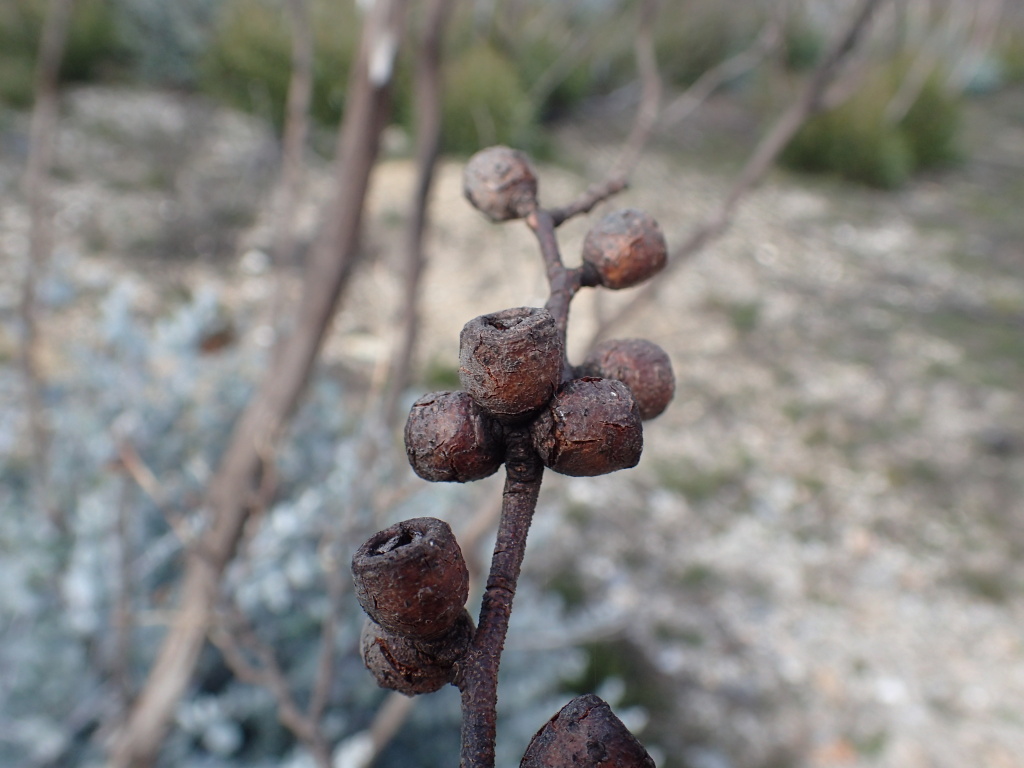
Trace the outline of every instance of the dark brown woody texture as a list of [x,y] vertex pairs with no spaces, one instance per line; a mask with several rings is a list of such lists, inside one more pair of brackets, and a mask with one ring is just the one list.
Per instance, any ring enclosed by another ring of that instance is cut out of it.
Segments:
[[411,466],[418,476],[431,482],[467,482],[481,479],[494,473],[503,461],[504,447],[502,442],[500,426],[485,413],[466,391],[430,393],[418,399],[411,408],[404,432],[406,452]]
[[641,419],[648,420],[661,414],[674,396],[675,382],[671,361],[663,349],[654,343],[644,339],[616,339],[600,343],[594,348],[580,367],[580,372],[585,375],[614,379],[622,382],[629,387],[639,407]]
[[494,146],[481,150],[472,156],[465,167],[463,177],[463,190],[466,197],[474,207],[496,222],[524,217],[537,207],[537,179],[528,159],[524,153],[505,146]]
[[532,739],[519,768],[655,768],[655,764],[644,748],[611,710],[608,704],[594,694],[587,694],[573,699],[542,727]]
[[546,466],[562,474],[576,476],[596,476],[635,466],[639,461],[643,444],[642,427],[639,409],[628,387],[618,380],[585,377],[567,382],[531,426],[534,446]]
[[[467,323],[460,334],[460,391],[428,393],[413,404],[405,428],[406,452],[413,471],[426,480],[466,482],[488,476],[504,462],[506,475],[501,515],[476,629],[463,607],[467,591],[464,561],[447,525],[427,517],[404,522],[373,536],[352,560],[358,599],[370,616],[361,641],[364,661],[380,685],[410,695],[435,691],[450,681],[460,689],[462,705],[460,768],[495,768],[498,672],[517,583],[545,466],[566,475],[599,475],[637,465],[643,448],[642,418],[662,412],[674,392],[674,377],[666,355],[655,345],[635,339],[604,344],[576,370],[566,360],[565,344],[571,299],[584,287],[623,288],[649,278],[665,265],[666,247],[658,225],[648,215],[632,210],[615,212],[601,219],[586,238],[582,266],[567,269],[560,253],[555,229],[568,219],[585,213],[626,186],[622,181],[598,185],[562,209],[538,208],[536,178],[525,155],[507,147],[492,147],[473,156],[464,170],[464,191],[471,203],[496,222],[521,217],[537,239],[551,292],[544,308],[520,307],[478,317]],[[523,766],[654,768],[649,757],[600,698],[581,697],[562,710],[533,740]]]
[[462,386],[485,412],[504,423],[518,423],[528,419],[548,402],[561,382],[564,359],[563,346],[553,316],[545,309],[525,307],[505,310],[475,318],[465,325],[460,336],[460,379]]
[[593,265],[599,273],[602,285],[611,289],[620,289],[630,287],[650,278],[664,267],[667,261],[667,247],[665,239],[657,222],[647,214],[634,209],[623,209],[607,214],[590,229],[584,240],[582,255],[583,261]]
[[403,521],[375,534],[355,552],[352,563],[356,597],[366,613],[387,630],[401,636],[429,640],[445,634],[461,615],[468,596],[469,573],[462,553],[448,523],[438,519],[426,517]]
[[417,639],[389,632],[371,619],[365,622],[361,636],[360,649],[364,663],[371,672],[379,686],[400,692],[409,696],[434,692],[452,682],[456,671],[456,662],[463,658],[471,642],[474,629],[468,610],[462,609],[455,622],[442,636],[428,640]]

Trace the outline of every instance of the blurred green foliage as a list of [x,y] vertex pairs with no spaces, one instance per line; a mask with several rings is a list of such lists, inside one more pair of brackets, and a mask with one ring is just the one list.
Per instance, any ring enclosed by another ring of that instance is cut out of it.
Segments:
[[1024,30],[1007,24],[1001,29],[1001,33],[997,42],[996,49],[998,60],[1001,67],[1001,74],[1006,82],[1015,83],[1024,82]]
[[[635,81],[633,5],[625,2],[588,6],[583,3],[548,4],[537,2],[505,6],[460,5],[453,16],[444,53],[446,85],[443,109],[443,150],[466,155],[489,143],[513,144],[544,157],[543,123],[574,111],[587,98]],[[81,0],[78,0],[62,75],[66,80],[128,79],[200,89],[217,99],[261,116],[281,129],[292,60],[291,22],[279,0]],[[904,117],[892,124],[882,117],[907,70],[905,59],[878,65],[850,102],[809,122],[783,155],[786,166],[801,170],[829,174],[883,188],[899,187],[915,172],[955,161],[962,103],[931,78]],[[764,6],[729,0],[691,0],[663,5],[654,33],[659,65],[667,82],[683,87],[730,55],[749,46],[764,20]],[[315,66],[312,120],[332,129],[343,111],[350,62],[356,50],[361,20],[354,2],[310,0],[314,18]],[[33,62],[47,0],[3,0],[0,13],[0,101],[23,107],[31,102]],[[780,65],[791,71],[806,70],[821,56],[822,33],[810,20],[795,14],[788,22]],[[401,126],[412,128],[413,61],[408,47],[397,72],[394,118]],[[1003,32],[998,53],[1007,77],[1024,70],[1024,35]],[[765,93],[777,91],[786,78],[776,70],[755,75]]]
[[[236,107],[259,115],[269,120],[280,130],[283,120],[292,60],[291,25],[282,5],[261,0],[226,0],[200,64],[200,87],[208,93]],[[314,78],[311,116],[318,123],[335,124],[341,115],[350,62],[357,47],[360,23],[352,4],[315,0],[312,6],[314,38]]]
[[200,59],[209,42],[223,0],[173,0],[109,0],[117,8],[119,27],[131,58],[129,75],[132,81],[177,88],[194,89],[198,83]]
[[[126,50],[118,29],[114,7],[104,0],[80,0],[75,4],[68,32],[68,38],[60,73],[61,80],[67,82],[92,80],[100,76],[110,76],[125,62]],[[35,65],[40,35],[48,3],[43,0],[5,0],[0,7],[0,101],[18,107],[25,107],[31,104]]]
[[751,14],[735,14],[727,3],[704,2],[667,3],[659,13],[654,33],[654,47],[659,68],[667,81],[675,85],[686,86],[733,53],[748,44],[752,38]]
[[535,105],[531,102],[514,64],[487,42],[479,42],[446,63],[442,123],[443,149],[450,152],[467,153],[492,144],[511,144],[529,147],[533,142],[530,135],[536,126],[537,118]]
[[905,114],[897,120],[887,120],[886,111],[906,77],[907,66],[903,61],[878,67],[866,77],[863,86],[845,103],[810,120],[798,133],[782,155],[783,165],[805,172],[831,174],[847,180],[883,189],[894,189],[907,182],[914,173],[947,165],[959,158],[958,141],[963,109],[962,98],[946,89],[938,75],[932,75],[922,86]]
[[788,19],[783,32],[783,62],[787,69],[798,72],[809,70],[816,64],[824,51],[825,43],[821,31],[817,29],[807,20],[803,14],[795,13]]
[[593,55],[584,49],[574,56],[570,47],[573,33],[569,28],[561,31],[545,28],[547,34],[526,38],[518,50],[513,52],[511,57],[516,66],[519,79],[529,90],[537,116],[542,120],[555,119],[568,113],[594,91],[598,84],[591,61]]
[[[689,86],[705,72],[732,55],[748,47],[755,38],[761,22],[760,14],[755,7],[741,13],[735,3],[707,0],[691,0],[691,2],[662,4],[655,28],[655,48],[659,67],[666,81],[677,86]],[[630,60],[627,65],[631,72],[634,68]]]
[[[466,7],[453,17],[444,62],[446,82],[443,109],[443,150],[466,155],[491,142],[514,143],[531,151],[538,148],[540,120],[568,110],[592,90],[586,55],[572,61],[542,94],[529,91],[533,84],[546,75],[563,50],[565,39],[573,34],[561,12],[538,6],[535,12],[551,16],[552,24],[529,24],[530,34],[503,38],[493,20],[484,24]],[[237,107],[268,117],[280,128],[291,66],[290,22],[280,5],[262,0],[226,0],[203,57],[200,82],[205,91]],[[314,0],[315,30],[315,79],[312,115],[317,124],[335,125],[342,111],[349,64],[357,48],[360,19],[352,4]],[[412,126],[413,61],[408,49],[398,66],[393,108],[395,122],[407,128]]]
[[932,75],[897,126],[907,138],[915,170],[925,170],[944,167],[954,163],[961,155],[958,141],[963,119],[963,99],[947,89],[937,75]]

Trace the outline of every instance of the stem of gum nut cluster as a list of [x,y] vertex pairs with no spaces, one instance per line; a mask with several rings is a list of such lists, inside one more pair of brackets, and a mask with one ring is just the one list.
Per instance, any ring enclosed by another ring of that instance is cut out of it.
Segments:
[[[462,728],[460,768],[495,768],[497,676],[518,578],[525,553],[527,535],[537,503],[544,466],[532,443],[529,424],[506,428],[505,482],[501,518],[476,634],[455,680],[462,697]],[[567,269],[563,263],[555,233],[556,227],[573,215],[587,212],[600,201],[624,188],[624,182],[587,193],[581,203],[551,212],[535,204],[524,219],[536,236],[544,262],[551,295],[544,307],[552,314],[564,351],[570,303],[582,285],[595,286],[599,282],[595,271],[586,267]],[[563,359],[562,384],[573,378],[572,368],[566,355]]]
[[[558,333],[564,349],[566,344],[568,316],[572,299],[579,290],[582,283],[582,269],[567,269],[563,263],[555,234],[555,222],[549,211],[537,208],[526,217],[526,222],[537,238],[545,266],[550,293],[549,298],[545,305],[554,318]],[[572,376],[567,356],[563,362],[563,383]]]
[[523,560],[528,532],[540,490],[543,467],[532,445],[528,425],[509,429],[506,435],[506,477],[501,518],[477,629],[470,649],[461,664],[456,683],[462,695],[462,747],[460,768],[493,768],[495,756],[497,676],[517,582]]

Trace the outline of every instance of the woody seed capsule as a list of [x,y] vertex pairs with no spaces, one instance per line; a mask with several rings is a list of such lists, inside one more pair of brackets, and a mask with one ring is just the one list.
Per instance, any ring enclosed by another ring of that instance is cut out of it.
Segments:
[[472,205],[496,222],[525,217],[537,207],[537,180],[525,153],[500,145],[483,149],[472,156],[465,167],[463,177],[463,192]]
[[608,704],[594,694],[587,694],[573,699],[542,727],[532,739],[520,764],[521,768],[655,768],[655,763],[645,749],[611,710]]
[[586,375],[614,379],[625,383],[631,391],[639,407],[641,419],[648,420],[661,414],[674,396],[675,380],[670,359],[663,349],[652,342],[642,339],[618,339],[602,342],[595,347],[580,367],[580,372]]
[[388,631],[370,619],[365,622],[360,641],[361,657],[380,687],[398,691],[409,696],[437,691],[453,680],[456,664],[466,653],[473,637],[474,627],[469,612],[463,609],[452,626],[442,636],[429,640],[421,640],[402,636]]
[[356,597],[366,613],[388,631],[404,637],[423,640],[433,639],[446,633],[459,617],[468,598],[469,574],[462,552],[448,524],[440,519],[425,517],[403,521],[375,534],[356,551],[352,563]]
[[601,284],[610,289],[626,288],[647,280],[663,268],[667,260],[667,245],[660,228],[652,217],[636,209],[624,209],[610,213],[597,222],[586,235],[583,246],[582,259],[595,267],[600,277]]
[[481,479],[494,473],[502,463],[503,455],[500,427],[481,409],[466,391],[430,393],[419,398],[413,405],[407,420],[404,434],[407,457],[416,474],[426,480],[436,482],[467,482]]
[[564,354],[553,316],[545,309],[525,307],[505,310],[476,318],[465,325],[460,336],[460,384],[484,411],[505,424],[525,421],[549,401],[560,383]]
[[546,466],[562,474],[574,476],[596,476],[635,466],[639,460],[643,445],[642,426],[638,407],[628,387],[617,380],[585,377],[567,382],[531,425],[531,437],[535,448]]

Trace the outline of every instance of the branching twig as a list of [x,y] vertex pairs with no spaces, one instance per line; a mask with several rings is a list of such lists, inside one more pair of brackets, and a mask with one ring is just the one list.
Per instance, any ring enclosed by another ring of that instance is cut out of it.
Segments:
[[[512,427],[505,430],[505,458],[506,477],[499,525],[489,574],[481,604],[479,623],[469,651],[460,663],[455,682],[462,695],[462,727],[461,768],[493,768],[495,753],[497,688],[498,671],[529,529],[539,494],[544,468],[533,446],[528,427]],[[545,264],[550,293],[546,307],[552,314],[564,349],[570,302],[583,285],[597,285],[598,275],[586,265],[570,270],[563,265],[554,230],[567,219],[585,212],[626,187],[626,176],[634,167],[656,121],[661,84],[654,57],[652,28],[658,4],[656,0],[648,0],[643,4],[636,45],[638,65],[643,81],[643,102],[624,150],[606,181],[590,188],[579,199],[562,208],[547,210],[535,207],[525,220],[535,235]],[[574,375],[567,359],[563,359],[562,381],[568,380]]]
[[209,488],[210,526],[203,532],[200,557],[192,554],[187,558],[178,616],[166,635],[139,698],[112,749],[111,762],[114,768],[133,768],[152,764],[198,661],[225,569],[234,557],[251,511],[252,494],[261,468],[263,447],[275,445],[306,386],[343,289],[347,286],[356,263],[364,202],[387,110],[397,47],[408,0],[377,0],[367,18],[346,101],[346,108],[338,140],[336,197],[304,274],[303,293],[293,333],[279,342],[266,373],[237,424]]
[[132,654],[132,636],[135,624],[133,608],[133,587],[135,583],[133,563],[132,509],[131,504],[134,488],[130,479],[124,478],[119,503],[116,531],[118,566],[117,596],[114,611],[114,645],[112,655],[112,675],[118,699],[118,708],[123,713],[127,708],[133,694],[133,689],[130,669]]
[[328,600],[328,610],[322,621],[320,643],[320,654],[315,681],[308,708],[309,719],[319,724],[327,706],[334,678],[336,633],[340,617],[341,602],[348,580],[342,578],[337,558],[328,553],[336,548],[336,543],[329,537],[319,545],[321,554],[319,560],[323,569],[327,586]]
[[[296,218],[304,168],[304,153],[309,131],[309,115],[313,89],[314,40],[308,0],[287,0],[287,9],[292,29],[292,67],[287,93],[286,110],[282,135],[281,162],[275,204],[272,252],[275,263],[278,268],[294,262],[296,246]],[[272,298],[271,316],[275,329],[279,332],[285,292],[283,283],[279,282]]]
[[659,118],[662,82],[656,59],[654,41],[654,28],[661,0],[644,0],[640,8],[640,17],[634,46],[636,63],[641,83],[641,98],[632,128],[619,157],[614,164],[610,173],[611,178],[626,178],[635,167]]
[[[456,682],[462,694],[462,737],[461,768],[493,768],[496,728],[497,677],[509,619],[525,550],[527,536],[539,494],[544,468],[532,442],[529,426],[505,428],[505,458],[506,476],[500,520],[490,570],[482,600],[479,623],[469,651],[460,663]],[[562,262],[555,236],[555,220],[550,211],[536,208],[525,219],[536,236],[546,269],[550,292],[546,308],[553,315],[563,348],[571,300],[583,285],[597,285],[597,274],[584,267],[568,269]],[[568,381],[574,375],[568,360],[563,360],[562,381]]]
[[[319,718],[314,716],[312,711],[304,713],[291,692],[287,677],[281,667],[272,649],[260,639],[236,605],[230,604],[225,609],[221,620],[212,626],[210,636],[234,674],[241,681],[268,689],[277,703],[279,720],[310,750],[318,768],[330,768],[331,764],[329,746],[320,726]],[[255,662],[249,658],[248,653],[255,657]]]
[[[829,99],[829,90],[836,80],[849,56],[856,50],[875,11],[886,0],[863,0],[841,36],[815,69],[799,98],[781,115],[754,149],[729,191],[715,212],[672,252],[664,274],[675,269],[727,231],[733,221],[739,204],[761,180],[796,133],[807,120],[832,103]],[[610,330],[651,300],[665,281],[659,280],[647,284],[636,292],[631,300],[602,320],[594,334],[593,341],[604,337]]]
[[[525,427],[505,427],[506,482],[501,516],[491,567],[481,606],[479,624],[468,654],[460,661],[455,680],[462,694],[463,714],[461,768],[493,768],[495,751],[497,675],[529,528],[543,476],[543,466]],[[853,49],[872,11],[880,0],[865,0],[854,23],[815,73],[802,99],[790,110],[757,149],[722,209],[724,216],[703,238],[724,229],[741,197],[760,178],[799,125],[820,106],[827,87],[845,56]],[[597,279],[584,268],[568,269],[563,264],[554,233],[556,226],[570,216],[590,209],[596,202],[622,188],[617,165],[609,181],[590,190],[578,201],[554,212],[534,207],[525,218],[537,239],[545,264],[551,294],[547,305],[564,344],[569,307],[573,297],[583,284],[596,284]],[[627,165],[634,163],[631,146],[642,146],[654,123],[642,116],[637,120],[623,156]],[[563,381],[572,377],[572,370],[566,360],[563,364]]]
[[765,24],[751,47],[723,61],[701,74],[685,91],[670,102],[663,111],[661,122],[664,126],[675,127],[687,118],[718,90],[745,73],[751,70],[779,45],[782,39],[781,22],[775,18]]
[[398,402],[408,382],[417,337],[419,296],[427,259],[424,249],[424,237],[428,222],[428,204],[441,142],[441,101],[442,97],[441,54],[444,28],[450,12],[451,0],[431,0],[427,8],[423,31],[417,54],[414,98],[416,126],[416,183],[410,207],[410,218],[406,231],[404,277],[402,296],[402,317],[399,324],[400,334],[390,366],[390,372],[382,407],[385,423],[393,428],[398,416]]
[[574,216],[588,213],[596,206],[605,200],[624,190],[628,187],[628,181],[625,176],[617,175],[592,185],[578,198],[565,206],[547,210],[555,228]]

